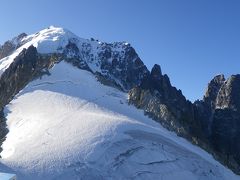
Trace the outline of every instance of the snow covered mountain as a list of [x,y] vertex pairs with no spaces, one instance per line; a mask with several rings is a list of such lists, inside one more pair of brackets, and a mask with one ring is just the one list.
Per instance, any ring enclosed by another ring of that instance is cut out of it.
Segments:
[[[80,38],[75,35],[69,31],[62,28],[49,27],[35,34],[27,36],[21,39],[15,47],[21,46],[13,52],[8,56],[2,59],[0,63],[0,73],[7,69],[13,61],[16,56],[25,48],[26,49],[32,45],[37,48],[38,53],[45,54],[49,54],[53,53],[60,54],[64,54],[66,61],[69,61],[76,66],[82,69],[86,69],[101,76],[113,83],[120,88],[124,90],[129,90],[133,86],[133,82],[137,84],[143,79],[145,74],[149,73],[146,67],[140,59],[134,50],[129,43],[123,42],[118,42],[110,44],[101,42],[93,39],[89,40]],[[15,37],[12,41],[14,45],[16,41],[15,39],[20,39]],[[131,68],[131,71],[127,70]]]
[[138,85],[151,74],[130,44],[123,42],[109,44],[92,39],[91,40],[81,39],[69,31],[61,28],[51,27],[32,35],[25,35],[13,42],[14,46],[3,53],[0,62],[0,70],[1,74],[0,83],[0,98],[7,124],[8,132],[2,146],[0,171],[15,173],[20,180],[44,179],[49,180],[58,179],[155,179],[170,180],[174,179],[191,180],[207,179],[212,180],[234,180],[240,178],[218,162],[209,154],[200,148],[164,128],[157,122],[144,115],[143,111],[129,104],[128,90]]

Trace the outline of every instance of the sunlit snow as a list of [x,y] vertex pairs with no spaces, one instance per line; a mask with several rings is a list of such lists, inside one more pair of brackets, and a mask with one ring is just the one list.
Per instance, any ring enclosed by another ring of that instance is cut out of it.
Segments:
[[[1,154],[0,171],[16,174],[19,180],[83,179],[153,179],[170,180],[174,179],[191,180],[232,180],[240,178],[216,161],[206,152],[163,128],[160,124],[145,116],[143,112],[128,104],[127,99],[127,94],[113,88],[100,84],[92,73],[78,69],[63,61],[50,70],[51,76],[46,75],[30,83],[5,107],[4,111],[7,121],[9,132],[2,146],[3,150]],[[0,75],[7,69],[17,55],[25,48],[34,45],[40,53],[48,53],[61,52],[70,40],[74,40],[80,48],[89,48],[82,46],[87,42],[91,47],[91,52],[96,59],[99,46],[105,44],[100,42],[82,39],[62,28],[50,27],[35,34],[28,36],[22,40],[24,45],[20,47],[9,56],[0,60]],[[96,62],[86,61],[93,72],[100,70]],[[112,46],[118,51],[122,51],[122,47],[117,42]],[[130,45],[126,42],[124,46]]]
[[20,180],[35,179],[153,179],[192,179],[214,179],[218,180],[238,178],[217,162],[208,154],[199,148],[193,145],[162,128],[159,124],[144,116],[142,111],[136,109],[127,103],[127,94],[121,92],[113,88],[101,85],[92,74],[86,71],[80,70],[63,61],[52,68],[50,76],[45,76],[40,79],[34,81],[21,91],[9,105],[5,109],[5,113],[9,130],[6,141],[3,144],[3,150],[1,154],[3,158],[1,162],[4,166],[2,170],[10,168],[13,172],[17,174]]

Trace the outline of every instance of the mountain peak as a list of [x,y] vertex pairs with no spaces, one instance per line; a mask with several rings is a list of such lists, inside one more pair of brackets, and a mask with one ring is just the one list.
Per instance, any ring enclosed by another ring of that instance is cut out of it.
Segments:
[[215,102],[219,91],[221,87],[224,83],[225,82],[225,78],[223,74],[219,74],[221,75],[216,75],[210,82],[208,85],[206,92],[203,99],[207,104],[213,108],[214,108],[215,104],[216,103],[212,103]]
[[216,104],[217,108],[223,109],[224,108],[228,108],[240,111],[240,100],[239,102],[240,96],[240,74],[236,74],[238,75],[231,75],[225,82],[221,87],[221,88],[218,93],[218,97],[216,101]]
[[[37,176],[41,179],[45,178],[50,179],[74,179],[78,178],[93,179],[105,179],[109,177],[115,179],[135,178],[140,179],[159,179],[159,174],[169,179],[184,178],[190,174],[197,178],[203,175],[211,180],[214,174],[221,175],[220,166],[206,161],[206,156],[194,150],[190,144],[185,145],[181,139],[171,133],[165,133],[160,125],[152,121],[136,108],[144,109],[144,114],[159,122],[165,127],[188,139],[197,145],[202,139],[202,131],[199,121],[195,119],[195,107],[182,95],[181,91],[172,86],[168,76],[162,74],[160,65],[155,64],[150,73],[130,43],[122,42],[107,43],[92,39],[82,39],[65,28],[51,26],[31,35],[21,34],[16,39],[16,46],[8,51],[0,61],[0,109],[4,109],[5,116],[7,124],[1,122],[0,129],[7,129],[0,131],[0,139],[4,139],[0,155],[5,159],[4,164],[9,158],[13,167],[22,179],[33,179]],[[212,84],[225,84],[238,89],[239,76],[232,76],[227,82],[221,75],[213,79]],[[178,172],[187,172],[182,175]],[[236,91],[231,91],[233,95]]]
[[4,71],[12,63],[14,59],[23,49],[27,49],[31,46],[36,47],[38,53],[47,55],[48,54],[59,54],[64,60],[69,62],[80,68],[96,73],[99,79],[107,79],[107,84],[111,84],[115,87],[116,86],[123,90],[128,90],[134,86],[139,84],[148,72],[149,73],[146,67],[139,57],[134,49],[129,43],[125,42],[121,42],[107,43],[92,39],[84,39],[79,37],[70,31],[64,28],[60,27],[51,26],[34,34],[26,36],[22,34],[22,38],[17,46],[19,48],[9,57],[5,56],[10,54],[5,54],[4,58],[0,63],[0,71]]
[[151,75],[153,78],[160,79],[162,75],[162,73],[160,65],[156,64],[155,64],[152,69],[151,71]]
[[28,35],[26,33],[23,33],[19,34],[19,35],[15,37],[11,40],[6,41],[2,46],[0,44],[0,59],[1,59],[9,55],[15,50],[23,44],[21,44],[22,40]]

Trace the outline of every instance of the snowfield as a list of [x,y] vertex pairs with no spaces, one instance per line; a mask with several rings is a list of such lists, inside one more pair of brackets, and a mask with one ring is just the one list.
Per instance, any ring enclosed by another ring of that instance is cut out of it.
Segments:
[[78,69],[63,61],[51,68],[50,76],[45,75],[40,79],[35,80],[29,84],[5,107],[4,111],[7,121],[9,132],[5,141],[2,146],[3,150],[1,154],[2,158],[0,166],[0,171],[17,174],[18,180],[38,180],[43,179],[47,180],[92,179],[150,179],[171,180],[175,179],[182,180],[236,180],[240,178],[212,158],[209,154],[165,129],[158,123],[145,116],[142,111],[128,105],[127,100],[127,94],[113,88],[100,84],[90,72]]
[[[5,107],[4,112],[9,132],[2,146],[0,165],[0,171],[15,174],[19,180],[51,180],[100,179],[109,180],[126,179],[195,180],[236,180],[240,178],[212,158],[212,156],[196,146],[166,130],[158,123],[145,116],[142,111],[128,104],[127,94],[113,88],[105,86],[98,82],[93,74],[87,71],[81,70],[63,61],[50,69],[51,76],[46,75],[30,83]],[[75,42],[82,54],[90,54],[92,58],[81,57],[88,65],[93,72],[100,71],[99,54],[104,43],[98,41],[82,39],[64,28],[50,27],[20,40],[21,46],[10,55],[0,60],[0,76],[9,66],[23,49],[33,45],[37,48],[38,52],[43,54],[54,53],[61,53],[70,40]],[[118,52],[122,51],[129,43],[113,43],[112,50]]]
[[[102,47],[105,44],[96,40],[83,39],[77,36],[70,31],[66,29],[58,27],[50,26],[50,27],[42,30],[34,34],[29,35],[24,38],[19,42],[20,47],[15,50],[12,54],[0,60],[0,76],[10,65],[14,60],[14,58],[20,54],[25,47],[26,49],[32,45],[37,48],[38,53],[44,54],[55,53],[62,53],[67,44],[71,41],[75,43],[81,52],[82,56],[81,58],[85,61],[93,72],[100,72],[102,71],[99,66],[100,62],[99,57],[99,53],[101,53]],[[112,50],[116,52],[122,52],[125,47],[131,44],[124,42],[116,42],[112,44]],[[92,58],[85,57],[87,53]],[[14,39],[11,41],[15,41]],[[108,59],[111,60],[113,59]]]

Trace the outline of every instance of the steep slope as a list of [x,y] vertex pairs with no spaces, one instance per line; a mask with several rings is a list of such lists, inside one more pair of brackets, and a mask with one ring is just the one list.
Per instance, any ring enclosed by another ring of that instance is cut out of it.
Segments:
[[201,121],[206,131],[210,142],[214,151],[216,158],[239,174],[240,172],[240,147],[238,143],[237,143],[240,137],[240,75],[233,75],[225,80],[224,75],[219,75],[214,77],[209,84],[205,95],[202,101],[196,102],[195,104],[198,110],[198,117]]
[[136,53],[129,43],[124,42],[106,43],[98,41],[93,39],[89,40],[80,38],[75,35],[66,29],[53,27],[52,26],[35,34],[27,36],[22,39],[21,40],[20,44],[24,44],[15,51],[11,55],[1,59],[0,64],[0,74],[2,74],[10,65],[14,60],[14,59],[25,47],[26,49],[32,45],[37,48],[37,51],[41,54],[51,54],[53,53],[60,54],[65,57],[65,60],[70,62],[76,66],[80,68],[89,70],[96,74],[100,80],[104,79],[103,83],[107,83],[109,85],[115,86],[123,90],[128,90],[137,84],[140,84],[141,80],[149,73],[146,67]]
[[[64,28],[51,27],[29,36],[23,35],[11,41],[13,47],[2,46],[3,51],[0,63],[0,109],[4,108],[4,112],[7,122],[9,132],[5,141],[5,119],[1,118],[1,137],[4,142],[2,146],[2,170],[13,171],[22,179],[147,179],[233,179],[239,178],[215,161],[210,155],[164,129],[160,125],[144,115],[142,111],[133,106],[143,109],[146,114],[169,129],[197,144],[203,144],[205,136],[202,116],[198,116],[200,106],[193,105],[182,95],[181,91],[172,86],[167,75],[162,75],[160,65],[155,65],[150,73],[131,45],[125,42],[105,43],[93,39],[89,40],[80,38]],[[216,95],[214,91],[209,93],[209,96]],[[206,121],[210,122],[211,118],[207,116]],[[210,115],[214,109],[208,111]],[[205,104],[202,111],[205,112]],[[205,126],[210,128],[209,123]]]
[[130,90],[129,95],[129,102],[139,108],[144,110],[144,112],[152,118],[161,123],[165,127],[176,132],[180,135],[191,140],[201,135],[201,130],[199,130],[199,124],[194,118],[194,111],[191,102],[189,101],[183,96],[181,91],[172,86],[168,77],[166,74],[164,76],[161,72],[161,69],[159,65],[155,65],[152,69],[150,74],[142,81],[140,85]]
[[74,67],[64,62],[61,62],[53,67],[50,71],[51,76],[45,75],[40,79],[35,80],[26,86],[4,110],[6,115],[9,132],[3,145],[2,158],[2,163],[18,175],[19,179],[140,179],[207,179],[238,179],[232,173],[214,160],[210,155],[173,134],[164,129],[157,123],[144,116],[142,111],[136,110],[133,106],[129,106],[127,100],[127,94],[115,89],[100,84],[91,73]]
[[21,34],[9,41],[5,42],[2,46],[0,44],[0,59],[1,59],[9,55],[15,50],[22,45],[23,45],[22,42],[23,38],[27,36],[27,34],[23,33]]

